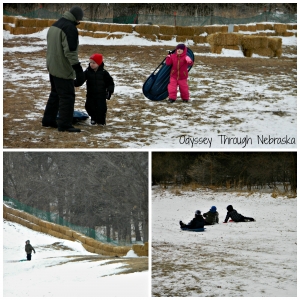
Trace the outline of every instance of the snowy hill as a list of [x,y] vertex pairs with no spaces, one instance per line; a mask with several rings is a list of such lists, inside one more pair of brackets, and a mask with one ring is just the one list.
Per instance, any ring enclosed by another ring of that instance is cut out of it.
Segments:
[[[147,260],[147,258],[142,258],[138,257],[130,250],[125,258],[112,258],[90,253],[85,250],[79,242],[68,241],[56,238],[39,232],[33,231],[23,226],[16,223],[10,222],[4,220],[3,229],[3,296],[8,297],[98,297],[116,297],[120,296],[125,297],[146,297],[149,292],[149,286],[148,281],[149,271],[137,272],[128,272],[129,266],[140,260]],[[32,261],[18,261],[27,258],[24,249],[26,240],[29,239],[37,254],[32,254]]]
[[[215,192],[208,190],[185,191],[177,190],[154,188],[152,198],[152,296],[159,296],[184,297],[188,296],[197,297],[296,297],[297,293],[297,199],[292,199],[280,197],[273,199],[269,193],[239,193]],[[208,211],[213,204],[217,207],[220,217],[219,224],[212,226],[206,226],[206,232],[190,232],[182,231],[179,226],[179,221],[188,222],[194,217],[194,212],[199,209],[204,213]],[[223,224],[226,214],[226,207],[230,204],[244,216],[256,218],[256,222],[238,223],[229,223]]]

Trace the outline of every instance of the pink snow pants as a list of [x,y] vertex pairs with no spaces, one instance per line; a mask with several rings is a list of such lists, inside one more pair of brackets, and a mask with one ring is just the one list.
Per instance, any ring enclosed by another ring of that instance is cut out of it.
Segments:
[[170,77],[170,81],[168,85],[169,100],[170,99],[176,100],[177,96],[177,86],[179,86],[180,93],[183,100],[189,100],[189,88],[187,83],[187,79],[184,79],[178,80],[174,78]]

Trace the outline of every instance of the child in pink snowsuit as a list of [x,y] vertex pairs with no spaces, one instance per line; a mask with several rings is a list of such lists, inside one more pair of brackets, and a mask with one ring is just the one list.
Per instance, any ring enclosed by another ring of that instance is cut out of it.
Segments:
[[176,50],[173,54],[169,54],[166,59],[166,65],[172,66],[170,76],[170,81],[168,85],[169,101],[171,103],[175,102],[177,95],[177,86],[179,86],[180,93],[182,98],[183,102],[189,102],[189,88],[187,83],[188,75],[188,67],[193,65],[193,62],[189,56],[187,56],[187,47],[183,44],[177,44]]

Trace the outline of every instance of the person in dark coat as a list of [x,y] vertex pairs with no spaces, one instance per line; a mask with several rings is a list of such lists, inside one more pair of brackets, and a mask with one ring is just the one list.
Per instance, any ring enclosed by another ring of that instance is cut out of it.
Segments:
[[[47,65],[47,69],[49,73],[51,87],[51,91],[47,103],[42,121],[42,126],[49,127],[58,128],[58,131],[77,132],[81,130],[72,126],[75,98],[74,78],[81,78],[83,75],[83,70],[78,58],[78,47],[79,43],[77,26],[83,17],[83,10],[79,7],[75,6],[69,11],[65,12],[63,16],[50,27],[47,34],[47,55],[46,59]],[[57,120],[58,113],[59,115]]]
[[195,215],[195,217],[187,224],[186,224],[181,221],[179,223],[181,228],[187,228],[191,229],[202,228],[204,227],[204,220],[200,210],[196,210]]
[[86,86],[87,90],[85,107],[87,112],[91,118],[91,124],[94,125],[98,124],[103,126],[106,125],[106,118],[107,106],[106,99],[109,100],[114,92],[114,82],[108,71],[104,69],[103,57],[102,54],[96,53],[90,56],[90,61],[89,66],[84,72],[82,80],[76,78],[75,82],[75,86],[81,86],[86,80]]
[[217,212],[217,208],[214,206],[212,206],[210,210],[206,213],[203,214],[204,219],[205,223],[205,225],[213,225],[217,223],[219,223],[219,213]]
[[248,217],[246,217],[240,214],[234,209],[232,205],[228,205],[227,208],[227,212],[228,210],[224,223],[228,223],[227,222],[230,217],[234,222],[240,222],[255,221],[254,218]]
[[31,260],[31,255],[33,250],[35,254],[36,253],[35,250],[30,243],[30,241],[28,240],[24,243],[26,243],[25,248],[26,254],[27,252],[27,260],[31,261],[29,260]]

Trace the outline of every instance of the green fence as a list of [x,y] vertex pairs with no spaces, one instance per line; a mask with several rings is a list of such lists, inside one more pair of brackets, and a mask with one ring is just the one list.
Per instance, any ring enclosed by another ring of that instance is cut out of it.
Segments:
[[[121,16],[112,18],[96,19],[84,19],[84,21],[92,21],[106,23],[133,24],[148,24],[159,25],[182,26],[200,26],[211,25],[234,24],[242,24],[266,22],[287,23],[297,23],[297,15],[291,14],[279,14],[266,12],[259,15],[247,18],[228,18],[216,16],[204,16],[194,17],[188,16],[166,15],[133,14],[135,15]],[[31,18],[54,19],[59,19],[62,15],[56,12],[49,11],[43,8],[34,11],[22,14],[17,14],[24,17]],[[3,15],[14,15],[7,11],[3,11]]]
[[31,207],[16,200],[8,197],[3,196],[4,203],[12,208],[20,210],[28,213],[35,216],[40,219],[57,224],[61,225],[66,226],[73,230],[81,233],[86,236],[93,238],[101,242],[105,243],[109,243],[115,245],[121,244],[111,239],[110,239],[91,228],[82,226],[75,225],[67,221],[61,217],[56,213],[48,212]]

